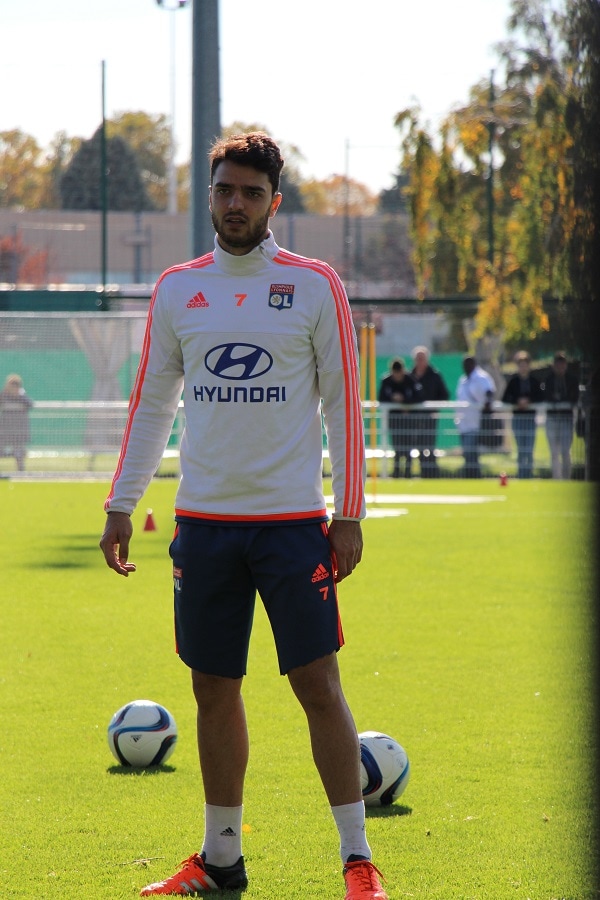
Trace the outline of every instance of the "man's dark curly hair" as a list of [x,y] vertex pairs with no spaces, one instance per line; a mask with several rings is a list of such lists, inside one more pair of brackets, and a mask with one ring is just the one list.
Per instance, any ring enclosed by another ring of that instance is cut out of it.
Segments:
[[279,190],[280,173],[285,163],[278,146],[270,136],[263,132],[250,132],[219,139],[214,142],[209,152],[208,157],[210,168],[210,178],[212,183],[215,170],[222,161],[228,160],[239,165],[251,167],[267,175],[275,195]]

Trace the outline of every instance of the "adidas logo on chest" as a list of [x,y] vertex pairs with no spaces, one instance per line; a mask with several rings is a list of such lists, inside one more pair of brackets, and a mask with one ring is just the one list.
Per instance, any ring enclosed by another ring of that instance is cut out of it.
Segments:
[[209,307],[209,303],[201,292],[199,292],[187,302],[187,308],[204,308]]

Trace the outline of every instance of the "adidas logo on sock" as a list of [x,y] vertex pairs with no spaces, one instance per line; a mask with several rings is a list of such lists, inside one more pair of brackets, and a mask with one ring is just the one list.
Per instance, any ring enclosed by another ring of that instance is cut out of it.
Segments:
[[237,835],[235,831],[230,827],[225,828],[220,834],[220,836],[227,837],[236,837]]
[[202,308],[210,306],[208,302],[203,295],[202,292],[198,292],[187,304],[187,308]]
[[312,583],[315,583],[323,580],[329,577],[329,573],[327,569],[320,563],[314,572],[311,579]]

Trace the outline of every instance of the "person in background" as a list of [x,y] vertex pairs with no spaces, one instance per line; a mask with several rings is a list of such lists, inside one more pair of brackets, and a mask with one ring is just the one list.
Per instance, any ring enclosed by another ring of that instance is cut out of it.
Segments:
[[[394,460],[392,478],[401,478],[401,462],[404,461],[404,474],[406,478],[411,478],[411,451],[413,447],[411,440],[410,415],[406,409],[389,409],[388,414],[388,428],[394,453]],[[414,402],[414,387],[412,379],[406,370],[404,360],[397,358],[392,361],[390,369],[390,374],[383,378],[380,385],[378,396],[379,402],[385,403],[408,404]]]
[[542,386],[543,399],[549,405],[546,411],[546,431],[551,457],[552,478],[570,480],[571,472],[571,448],[574,431],[574,409],[577,405],[579,396],[579,387],[578,378],[568,370],[567,358],[564,352],[556,351],[552,367]]
[[3,456],[14,456],[18,471],[23,471],[25,467],[26,449],[30,436],[29,412],[33,404],[24,389],[22,378],[17,374],[8,374],[3,389],[0,393],[0,452]]
[[518,479],[530,479],[533,474],[533,454],[536,431],[536,410],[530,405],[543,401],[543,394],[540,383],[531,372],[531,357],[526,351],[519,351],[514,358],[517,368],[517,372],[510,377],[502,397],[502,402],[513,405],[512,427],[517,449]]
[[596,365],[593,369],[585,386],[582,405],[584,418],[583,425],[583,436],[585,441],[586,459],[586,480],[597,482],[600,481],[600,366]]
[[[422,403],[428,401],[447,401],[449,397],[449,391],[440,372],[430,364],[430,354],[428,348],[424,346],[417,346],[412,350],[413,368],[410,374],[414,385],[414,403]],[[413,433],[412,442],[419,454],[421,476],[425,478],[438,476],[439,472],[435,454],[437,419],[436,411],[420,410],[413,410],[410,415]]]
[[489,374],[477,364],[476,359],[472,356],[466,356],[463,360],[463,374],[458,381],[457,390],[457,400],[469,404],[458,411],[455,421],[459,432],[464,459],[464,477],[471,478],[481,478],[481,470],[479,460],[479,447],[482,409],[490,406],[494,395],[495,388],[493,380]]
[[[130,517],[160,463],[183,392],[186,422],[181,444],[181,476],[175,502],[176,532],[171,544],[177,653],[190,670],[197,712],[197,737],[205,804],[203,843],[171,877],[144,886],[141,896],[203,894],[217,890],[245,890],[247,877],[242,848],[243,795],[249,752],[249,736],[242,693],[257,593],[266,608],[276,644],[279,667],[306,715],[313,757],[338,833],[346,900],[387,900],[367,842],[357,729],[342,688],[337,654],[344,642],[336,585],[354,571],[362,556],[361,520],[365,515],[365,455],[356,342],[347,295],[338,274],[325,263],[293,254],[277,245],[268,224],[281,205],[280,175],[284,162],[276,142],[260,131],[218,139],[210,150],[209,206],[216,235],[214,249],[201,258],[169,268],[158,280],[151,302],[146,333],[118,465],[105,506],[107,521],[100,543],[107,565],[122,577],[136,570],[128,560],[132,528]],[[325,421],[332,470],[334,510],[329,524],[322,482],[322,413]],[[311,861],[307,861],[307,883],[299,892],[310,894]]]

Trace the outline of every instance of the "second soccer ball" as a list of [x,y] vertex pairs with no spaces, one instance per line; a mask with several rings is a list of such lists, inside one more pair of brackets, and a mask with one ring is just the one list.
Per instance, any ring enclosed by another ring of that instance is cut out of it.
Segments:
[[365,731],[358,735],[359,739],[361,760],[361,783],[364,802],[368,806],[386,806],[391,804],[405,791],[410,775],[410,766],[406,751],[395,739],[386,734],[375,731]]
[[107,737],[111,752],[122,766],[146,767],[165,763],[173,753],[177,738],[177,727],[175,721],[169,711],[159,704],[149,700],[135,700],[121,707],[113,716],[109,724]]

